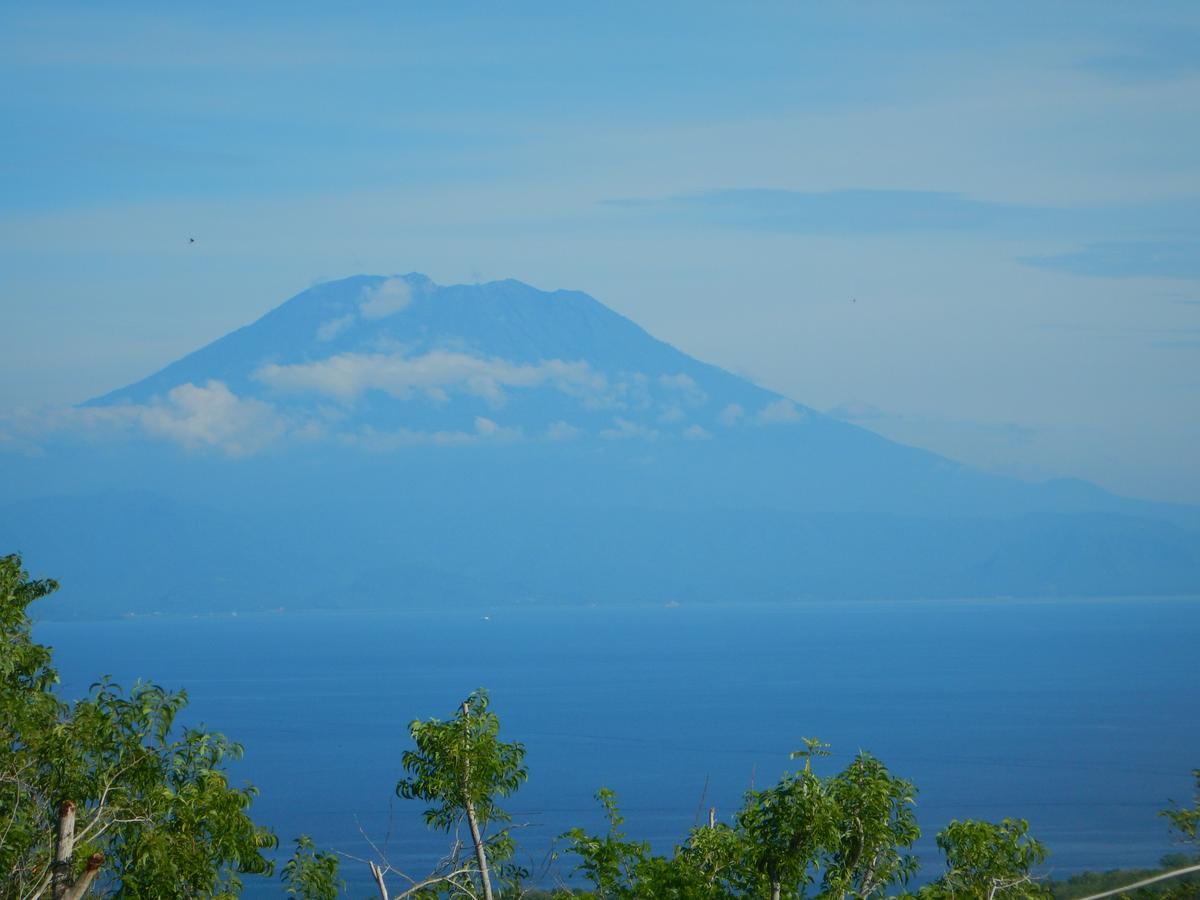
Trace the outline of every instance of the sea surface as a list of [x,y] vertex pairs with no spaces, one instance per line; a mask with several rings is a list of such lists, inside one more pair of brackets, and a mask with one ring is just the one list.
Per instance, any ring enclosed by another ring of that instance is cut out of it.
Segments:
[[[383,852],[395,866],[423,875],[450,843],[424,826],[420,803],[394,796],[413,718],[450,717],[469,690],[487,687],[506,738],[526,744],[529,780],[506,805],[518,825],[522,860],[544,884],[570,876],[571,858],[550,859],[556,835],[574,825],[601,827],[593,793],[602,786],[616,790],[629,833],[666,852],[715,805],[719,819],[731,817],[747,787],[773,783],[804,736],[817,736],[835,749],[822,768],[831,775],[862,747],[917,784],[925,878],[940,871],[934,836],[953,817],[1023,817],[1051,852],[1046,871],[1061,876],[1082,870],[1148,865],[1173,848],[1161,810],[1170,798],[1191,801],[1191,769],[1200,767],[1200,599],[1078,599],[691,606],[279,613],[36,625],[35,637],[54,646],[65,694],[79,696],[103,673],[128,684],[139,678],[188,691],[191,702],[182,720],[224,732],[245,745],[235,776],[257,784],[256,819],[275,828],[284,847],[298,833],[363,860]],[[342,871],[360,896],[369,878],[365,864],[346,859]]]

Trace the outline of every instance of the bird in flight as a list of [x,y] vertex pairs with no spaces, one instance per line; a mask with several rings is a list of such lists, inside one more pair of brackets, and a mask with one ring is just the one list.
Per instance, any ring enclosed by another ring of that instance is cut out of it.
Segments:
[[189,240],[189,244],[193,244],[195,243],[195,239],[194,237],[190,237]]

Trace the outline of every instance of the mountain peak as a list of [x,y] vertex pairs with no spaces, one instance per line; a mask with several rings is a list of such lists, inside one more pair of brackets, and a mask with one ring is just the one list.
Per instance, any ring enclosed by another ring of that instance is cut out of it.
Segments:
[[222,404],[252,399],[295,419],[328,418],[335,407],[342,428],[476,430],[481,418],[504,429],[649,436],[665,432],[707,436],[716,425],[760,412],[783,423],[814,414],[715,367],[700,362],[648,334],[636,324],[581,291],[544,291],[514,279],[444,286],[417,272],[400,275],[360,275],[314,285],[247,325],[181,359],[146,379],[89,402],[92,406],[169,403],[174,390],[203,391],[220,389]]

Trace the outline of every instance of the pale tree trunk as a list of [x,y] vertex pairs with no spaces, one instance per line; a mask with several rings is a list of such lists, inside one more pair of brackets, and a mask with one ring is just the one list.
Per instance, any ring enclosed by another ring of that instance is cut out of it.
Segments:
[[467,817],[476,853],[477,861],[479,865],[485,900],[493,900],[493,897],[485,850],[475,813],[473,804],[468,800],[466,806]]
[[85,870],[78,879],[72,880],[75,835],[76,805],[71,801],[65,801],[60,808],[60,815],[56,846],[55,859],[52,867],[51,896],[54,900],[79,900],[87,894],[104,860],[103,854],[94,853],[89,859]]
[[368,864],[372,875],[380,892],[381,900],[389,900],[388,891],[384,879],[383,871],[374,861],[369,861]]
[[772,880],[771,885],[771,900],[780,900],[781,896],[781,882]]
[[[464,805],[480,871],[480,875],[484,893],[484,900],[493,900],[493,896],[487,862],[486,853],[473,802],[469,792],[469,755],[470,749],[468,744],[466,757],[464,761]],[[469,703],[464,702],[462,708],[468,736],[469,734]]]
[[54,900],[64,900],[71,881],[71,872],[74,850],[74,836],[76,812],[75,804],[68,800],[63,803],[60,808],[55,858],[52,869],[51,895]]

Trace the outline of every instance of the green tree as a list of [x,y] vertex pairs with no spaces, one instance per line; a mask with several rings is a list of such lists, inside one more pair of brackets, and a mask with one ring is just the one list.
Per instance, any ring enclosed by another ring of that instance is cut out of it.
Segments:
[[568,841],[568,850],[580,858],[580,862],[575,871],[583,874],[594,887],[597,895],[603,898],[621,898],[637,896],[639,869],[649,856],[649,845],[644,842],[628,841],[620,828],[624,820],[619,812],[614,791],[602,787],[594,796],[603,808],[608,825],[608,831],[602,836],[588,834],[581,828],[574,828],[560,836]]
[[916,790],[912,783],[892,776],[882,762],[865,752],[860,752],[847,768],[829,783],[829,794],[836,808],[839,837],[837,849],[830,855],[825,868],[825,892],[832,896],[850,895],[857,898],[877,896],[891,884],[905,884],[917,871],[918,860],[903,850],[910,850],[920,833],[913,809]]
[[648,843],[628,840],[620,828],[623,822],[612,790],[602,788],[595,797],[603,807],[609,828],[604,835],[592,835],[577,827],[560,836],[568,840],[568,851],[580,858],[576,871],[583,874],[594,888],[594,896],[602,898],[654,898],[658,900],[721,900],[755,893],[746,885],[758,885],[762,880],[745,863],[747,849],[740,834],[723,824],[694,829],[683,846],[677,847],[671,858],[651,854]]
[[1195,781],[1195,795],[1193,799],[1193,804],[1190,808],[1180,806],[1177,802],[1171,801],[1171,807],[1160,812],[1161,815],[1169,820],[1172,830],[1178,833],[1180,839],[1185,842],[1200,845],[1200,836],[1197,831],[1200,826],[1200,769],[1194,769],[1191,773]]
[[710,826],[694,829],[685,845],[677,849],[672,863],[674,882],[679,888],[674,895],[681,898],[700,897],[724,900],[730,898],[762,895],[766,883],[760,873],[750,864],[751,854],[743,834],[722,822]]
[[917,896],[931,900],[954,898],[961,900],[1021,900],[1051,896],[1050,891],[1033,880],[1030,869],[1046,859],[1046,851],[1038,841],[1028,835],[1028,824],[1025,820],[1005,819],[998,823],[976,820],[952,821],[937,837],[937,845],[944,852],[947,871],[940,879],[920,891]]
[[802,889],[812,881],[822,854],[836,851],[839,840],[837,806],[826,785],[812,770],[812,759],[829,755],[828,746],[815,739],[804,738],[805,748],[792,754],[792,758],[804,758],[804,767],[798,772],[785,774],[777,784],[766,790],[748,792],[745,806],[736,815],[738,829],[743,834],[749,863],[768,883],[772,900],[779,900],[785,888],[791,893]]
[[286,894],[305,900],[334,900],[345,887],[344,882],[338,880],[339,860],[335,854],[318,850],[309,836],[302,835],[294,840],[296,847],[292,856],[283,867],[281,878],[287,887]]
[[247,811],[255,793],[252,787],[232,788],[223,766],[242,749],[219,734],[175,727],[176,716],[186,703],[186,695],[139,683],[127,693],[106,679],[92,686],[89,696],[69,705],[57,697],[50,649],[33,641],[28,606],[58,588],[56,582],[30,580],[16,555],[0,558],[0,884],[0,898],[77,897],[91,889],[116,897],[232,897],[240,891],[239,874],[269,874],[273,867],[262,851],[275,845],[274,835],[252,822]]
[[461,705],[455,718],[445,721],[434,719],[413,721],[408,728],[417,749],[404,752],[401,763],[410,776],[399,781],[396,790],[400,797],[431,802],[424,814],[427,825],[449,831],[465,818],[469,827],[485,900],[494,900],[487,858],[504,858],[512,854],[512,843],[506,831],[485,841],[484,832],[491,821],[507,822],[511,819],[496,803],[497,799],[512,795],[528,777],[523,764],[525,752],[523,744],[499,741],[499,719],[490,709],[488,694],[481,689],[471,693]]

